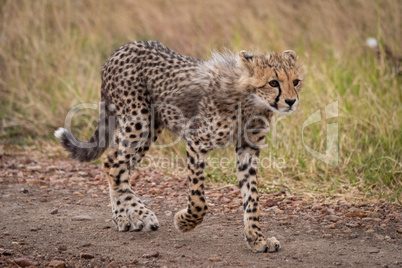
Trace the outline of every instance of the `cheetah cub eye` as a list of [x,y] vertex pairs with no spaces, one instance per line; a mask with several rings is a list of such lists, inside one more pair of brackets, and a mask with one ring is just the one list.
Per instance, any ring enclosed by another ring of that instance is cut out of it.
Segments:
[[272,80],[267,83],[270,85],[270,86],[275,88],[279,86],[279,82],[276,80]]

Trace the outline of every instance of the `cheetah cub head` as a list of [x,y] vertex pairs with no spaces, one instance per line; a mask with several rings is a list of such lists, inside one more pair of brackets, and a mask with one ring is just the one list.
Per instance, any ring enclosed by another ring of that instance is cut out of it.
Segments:
[[242,77],[242,81],[247,92],[248,97],[255,107],[268,108],[277,113],[285,115],[294,111],[299,105],[299,96],[303,83],[303,71],[301,67],[297,62],[297,56],[295,51],[287,50],[281,53],[272,52],[260,55],[255,55],[242,51],[238,54],[241,60],[241,64],[248,70]]

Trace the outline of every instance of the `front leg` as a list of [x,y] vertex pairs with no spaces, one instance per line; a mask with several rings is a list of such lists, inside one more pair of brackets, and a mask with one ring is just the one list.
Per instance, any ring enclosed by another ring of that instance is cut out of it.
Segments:
[[186,232],[194,229],[197,225],[201,223],[205,215],[208,208],[206,204],[204,189],[204,180],[205,180],[203,171],[205,167],[204,157],[204,153],[200,152],[199,148],[192,146],[191,142],[188,142],[186,147],[187,151],[187,162],[189,186],[190,190],[188,200],[188,204],[187,208],[177,212],[174,218],[174,222],[175,226],[179,231]]
[[259,200],[257,186],[257,179],[258,159],[259,149],[251,147],[247,145],[237,149],[238,176],[239,186],[243,198],[244,218],[244,224],[245,238],[248,244],[249,248],[256,252],[274,252],[279,250],[280,244],[275,237],[270,238],[266,240],[261,230],[259,220],[260,215]]

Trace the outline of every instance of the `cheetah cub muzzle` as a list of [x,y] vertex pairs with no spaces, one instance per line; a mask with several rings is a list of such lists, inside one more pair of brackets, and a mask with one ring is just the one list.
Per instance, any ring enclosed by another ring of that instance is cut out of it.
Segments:
[[266,239],[260,227],[260,211],[257,184],[258,157],[265,140],[274,113],[288,115],[299,107],[299,96],[303,83],[303,72],[297,61],[297,54],[290,50],[279,53],[271,52],[263,54],[255,54],[242,51],[238,53],[214,54],[206,61],[182,55],[169,49],[157,41],[129,42],[115,51],[106,62],[101,71],[102,84],[101,93],[100,117],[96,131],[88,142],[80,142],[68,131],[62,128],[54,132],[73,159],[81,161],[91,161],[100,157],[109,148],[109,152],[103,164],[103,170],[108,178],[112,208],[113,220],[118,231],[156,231],[159,227],[159,222],[155,215],[136,195],[129,181],[130,168],[139,163],[162,130],[166,129],[180,136],[186,143],[189,190],[188,205],[174,216],[174,225],[180,231],[185,232],[190,231],[202,222],[208,208],[204,189],[206,158],[207,152],[234,143],[237,162],[237,177],[243,200],[244,216],[244,234],[249,248],[255,252],[279,251],[280,242],[274,237]]

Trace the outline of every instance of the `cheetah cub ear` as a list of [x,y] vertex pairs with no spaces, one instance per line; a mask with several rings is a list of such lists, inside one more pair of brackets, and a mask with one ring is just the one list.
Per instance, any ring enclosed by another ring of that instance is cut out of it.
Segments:
[[253,60],[253,56],[252,54],[247,52],[244,50],[243,50],[239,52],[239,55],[241,59],[245,62],[252,62]]
[[298,56],[297,55],[293,50],[286,50],[282,52],[282,56],[286,59],[288,59],[294,62],[295,61],[296,61]]
[[246,50],[243,50],[239,52],[239,56],[243,63],[245,67],[246,66],[252,76],[253,73],[254,67],[254,55],[245,51]]

